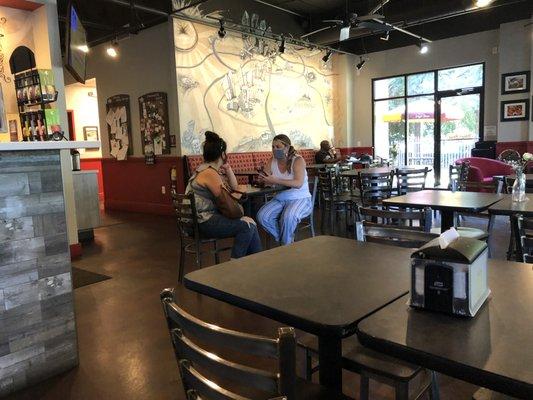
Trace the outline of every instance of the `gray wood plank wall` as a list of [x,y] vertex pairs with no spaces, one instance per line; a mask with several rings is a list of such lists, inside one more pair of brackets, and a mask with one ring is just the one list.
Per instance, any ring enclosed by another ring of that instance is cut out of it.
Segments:
[[78,365],[77,339],[74,312],[70,256],[66,230],[66,222],[59,154],[58,150],[24,151],[0,152],[0,396],[22,388]]

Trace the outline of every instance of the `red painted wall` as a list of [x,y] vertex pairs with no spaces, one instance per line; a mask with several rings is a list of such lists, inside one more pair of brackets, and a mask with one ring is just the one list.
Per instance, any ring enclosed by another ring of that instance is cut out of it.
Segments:
[[105,197],[103,178],[102,162],[102,158],[85,158],[81,160],[81,170],[97,170],[98,172],[97,176],[98,184],[98,192],[100,201],[104,201]]
[[520,141],[518,142],[500,142],[496,143],[496,154],[497,156],[503,151],[507,149],[513,149],[517,151],[521,154],[525,152],[533,152],[533,141]]
[[[155,165],[146,165],[143,157],[131,157],[124,161],[107,158],[102,159],[105,200],[105,208],[111,210],[120,210],[165,215],[173,215],[173,210],[170,192],[170,170],[174,164],[178,172],[178,192],[183,194],[184,188],[183,161],[181,157],[158,157]],[[162,185],[166,193],[162,194]]]

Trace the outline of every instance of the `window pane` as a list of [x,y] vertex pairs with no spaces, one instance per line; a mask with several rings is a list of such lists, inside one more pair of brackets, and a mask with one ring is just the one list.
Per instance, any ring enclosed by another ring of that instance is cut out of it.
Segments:
[[435,104],[434,95],[429,96],[424,96],[408,98],[407,103],[407,166],[426,166],[432,168],[434,159],[434,124]]
[[439,91],[473,87],[482,86],[483,82],[483,65],[481,64],[476,65],[454,68],[442,70],[438,71],[438,89]]
[[395,166],[404,165],[404,161],[405,151],[405,107],[404,98],[400,99],[376,101],[374,103],[374,135],[375,155],[392,161]]
[[402,75],[401,77],[382,79],[374,81],[374,99],[382,99],[386,98],[404,96],[405,94],[405,79]]
[[434,93],[434,72],[427,73],[423,73],[414,75],[409,75],[407,78],[407,87],[408,95],[429,94]]

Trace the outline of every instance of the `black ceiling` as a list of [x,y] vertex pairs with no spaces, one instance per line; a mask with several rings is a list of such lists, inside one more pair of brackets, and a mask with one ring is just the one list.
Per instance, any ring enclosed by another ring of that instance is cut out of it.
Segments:
[[[501,23],[530,18],[533,4],[532,0],[496,0],[488,8],[472,11],[474,0],[390,0],[377,12],[385,16],[385,21],[404,28],[418,35],[434,40],[498,28]],[[239,19],[243,11],[256,12],[269,21],[275,33],[286,33],[287,27],[292,27],[289,31],[295,36],[324,26],[321,19],[342,18],[347,10],[363,16],[384,1],[372,0],[346,1],[342,0],[208,0],[200,6],[204,11],[223,10],[230,18]],[[166,15],[171,11],[172,0],[133,0],[138,7],[132,13],[129,5],[131,0],[77,0],[76,3],[80,17],[88,32],[88,42],[93,45],[112,40],[117,33],[126,33],[132,26],[139,30],[167,21]],[[362,30],[352,30],[352,38],[339,44],[332,45],[346,51],[358,54],[377,51],[414,44],[417,39],[393,30],[388,41],[380,40],[380,34]],[[335,42],[338,37],[338,28],[309,37],[310,42],[327,43]],[[65,29],[64,22],[68,0],[58,0],[58,9],[62,35]],[[294,12],[288,13],[260,3],[269,3]],[[198,0],[185,0],[186,3],[194,3]],[[152,11],[142,9],[142,7],[149,7]]]

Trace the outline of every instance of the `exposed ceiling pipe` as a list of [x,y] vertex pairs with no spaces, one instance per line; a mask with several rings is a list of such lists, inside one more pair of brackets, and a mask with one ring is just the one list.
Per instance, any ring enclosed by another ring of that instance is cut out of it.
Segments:
[[376,14],[383,6],[387,4],[390,0],[382,0],[382,1],[368,12],[369,15]]
[[279,10],[302,18],[306,18],[307,19],[308,17],[293,11],[267,2],[263,0],[251,0],[253,1]]
[[[226,24],[224,26],[225,30],[235,32],[240,34],[244,34],[262,39],[267,39],[275,41],[281,41],[282,35],[265,31],[261,34],[249,31],[254,28],[226,20],[225,19]],[[313,43],[306,41],[296,39],[289,36],[283,36],[286,43],[309,48],[316,48],[328,51],[349,55],[356,55],[356,54],[345,51],[328,46]],[[200,18],[190,17],[192,16],[184,15],[172,15],[172,17],[198,23],[219,29],[219,19],[211,17],[212,19],[218,21],[212,23]]]
[[[133,4],[133,7],[139,11],[155,14],[163,16],[167,16],[169,15],[167,12],[157,9],[137,4]],[[130,8],[131,8],[131,5],[129,1],[125,0],[102,0],[106,2],[124,6]]]

